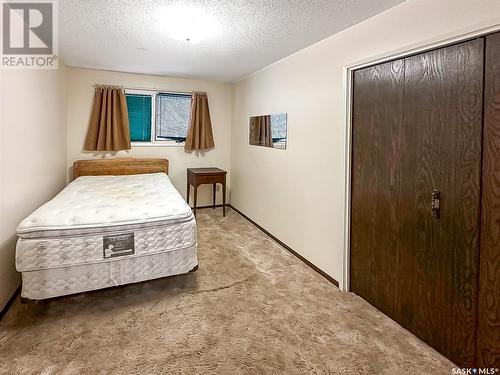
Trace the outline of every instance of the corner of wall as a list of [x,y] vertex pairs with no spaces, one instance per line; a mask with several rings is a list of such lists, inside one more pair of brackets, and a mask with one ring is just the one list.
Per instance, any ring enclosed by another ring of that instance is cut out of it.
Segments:
[[229,180],[230,178],[229,184],[230,188],[229,197],[229,202],[231,202],[231,191],[233,178],[234,178],[232,174],[233,166],[233,132],[235,116],[235,99],[236,83],[231,81],[230,86],[230,98],[231,102],[230,109],[231,107],[230,119],[230,123],[229,146],[229,158],[228,162],[229,166]]

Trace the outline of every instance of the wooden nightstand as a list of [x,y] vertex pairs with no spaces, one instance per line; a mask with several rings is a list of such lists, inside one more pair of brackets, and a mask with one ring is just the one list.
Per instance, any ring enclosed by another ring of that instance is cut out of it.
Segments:
[[218,168],[214,167],[208,168],[187,168],[187,201],[189,205],[190,189],[191,184],[194,188],[194,214],[196,217],[197,197],[197,189],[199,185],[206,184],[212,184],[213,194],[213,207],[215,210],[216,204],[216,184],[218,183],[222,184],[223,190],[223,215],[225,218],[226,198],[226,176],[227,172]]

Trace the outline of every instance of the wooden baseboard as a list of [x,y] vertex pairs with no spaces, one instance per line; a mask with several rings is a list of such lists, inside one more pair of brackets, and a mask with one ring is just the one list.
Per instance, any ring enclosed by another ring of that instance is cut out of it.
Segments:
[[339,282],[318,267],[309,261],[297,252],[269,232],[247,216],[238,209],[231,205],[228,206],[237,212],[248,221],[259,229],[288,251],[326,279],[337,287],[339,287]]
[[20,284],[8,301],[0,312],[0,319],[2,319],[5,314],[8,310],[21,291],[21,286]]

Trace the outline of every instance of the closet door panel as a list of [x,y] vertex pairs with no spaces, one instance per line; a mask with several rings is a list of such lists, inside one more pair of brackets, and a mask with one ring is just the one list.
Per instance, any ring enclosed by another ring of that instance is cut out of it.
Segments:
[[[365,299],[460,366],[473,366],[475,357],[476,345],[481,177],[484,39],[471,41],[354,72],[351,190],[351,290]],[[431,204],[434,188],[439,190],[440,205],[439,218],[432,215]]]
[[398,289],[399,276],[397,272],[397,264],[403,239],[400,234],[401,210],[401,193],[402,173],[400,161],[404,152],[402,121],[403,87],[404,77],[404,61],[400,60],[355,71],[353,84],[352,177],[351,264],[351,290],[390,316],[395,315],[395,307],[399,298]]
[[[475,358],[476,324],[477,315],[480,202],[483,66],[483,38],[421,54],[405,59],[405,95],[403,128],[408,141],[403,160],[404,169],[413,171],[411,178],[405,179],[402,186],[405,212],[402,235],[408,236],[408,245],[400,255],[400,292],[403,297],[398,308],[401,313],[399,322],[427,343],[461,366],[472,366]],[[439,217],[433,217],[431,207],[434,188],[439,190],[440,206]]]
[[479,367],[500,367],[500,33],[486,36],[485,89],[484,132],[483,141],[483,181],[482,204],[481,251],[480,258],[480,285],[477,358]]

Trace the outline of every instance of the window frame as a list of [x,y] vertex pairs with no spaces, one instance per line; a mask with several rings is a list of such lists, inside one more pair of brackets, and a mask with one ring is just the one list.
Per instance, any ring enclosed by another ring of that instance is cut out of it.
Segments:
[[179,142],[172,140],[156,140],[156,108],[157,98],[158,94],[173,94],[188,95],[191,93],[183,92],[168,91],[150,90],[134,89],[130,89],[124,88],[125,95],[146,95],[151,96],[152,103],[151,104],[152,111],[151,116],[151,138],[149,142],[147,141],[143,142],[137,141],[130,142],[132,147],[185,147],[185,141]]

